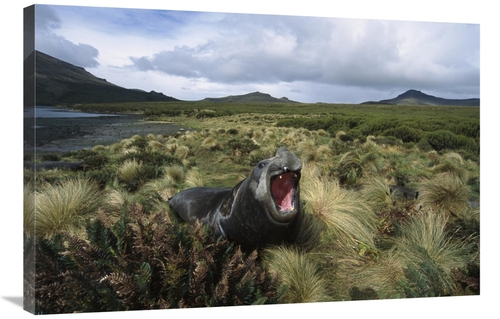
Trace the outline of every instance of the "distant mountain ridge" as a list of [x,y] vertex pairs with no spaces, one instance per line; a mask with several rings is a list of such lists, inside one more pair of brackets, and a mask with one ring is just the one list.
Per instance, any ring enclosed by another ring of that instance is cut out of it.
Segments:
[[278,103],[298,103],[300,102],[292,101],[285,97],[279,98],[272,97],[271,95],[266,93],[256,92],[240,95],[231,95],[226,97],[216,98],[206,98],[201,101],[209,102],[232,103],[253,103],[257,102]]
[[388,99],[377,101],[367,101],[360,104],[379,104],[402,105],[418,105],[441,106],[480,106],[480,98],[460,99],[449,99],[437,97],[429,95],[417,90],[411,89],[402,94],[398,95],[396,98]]
[[63,61],[46,54],[39,51],[34,51],[24,62],[24,70],[25,106],[32,106],[34,96],[33,88],[36,87],[36,104],[48,106],[62,104],[87,103],[130,102],[163,101],[179,101],[176,99],[154,91],[147,92],[136,89],[127,89],[106,81],[93,75],[82,68]]
[[[48,106],[66,104],[91,103],[147,102],[158,101],[182,101],[155,91],[147,92],[137,89],[127,89],[114,84],[93,75],[81,67],[76,66],[53,57],[39,51],[34,51],[24,62],[24,84],[25,106],[33,106],[33,104]],[[481,101],[477,98],[465,99],[447,99],[429,95],[417,90],[411,89],[395,98],[377,101],[368,101],[360,104],[418,105],[451,106],[479,106]],[[257,92],[216,98],[206,98],[199,101],[221,103],[301,103],[284,97],[276,98],[266,93]],[[32,100],[36,95],[36,103]]]

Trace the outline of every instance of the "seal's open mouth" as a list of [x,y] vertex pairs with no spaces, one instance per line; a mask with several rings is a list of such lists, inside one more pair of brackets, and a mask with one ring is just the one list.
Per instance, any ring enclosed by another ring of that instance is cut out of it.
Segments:
[[292,172],[285,172],[285,173],[275,176],[271,178],[271,195],[277,207],[278,212],[281,214],[285,214],[294,210],[295,208],[297,197],[297,189],[299,178],[298,173]]

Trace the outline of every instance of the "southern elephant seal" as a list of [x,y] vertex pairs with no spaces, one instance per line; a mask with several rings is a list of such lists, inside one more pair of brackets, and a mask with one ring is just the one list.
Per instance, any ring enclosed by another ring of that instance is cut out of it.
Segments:
[[253,169],[249,176],[240,182],[233,188],[221,188],[199,187],[191,188],[180,192],[169,199],[169,207],[186,222],[193,223],[197,220],[212,227],[216,236],[227,238],[248,249],[253,249],[269,245],[293,241],[298,233],[302,216],[300,205],[300,182],[302,163],[296,155],[283,147],[277,150],[276,156],[260,161]]

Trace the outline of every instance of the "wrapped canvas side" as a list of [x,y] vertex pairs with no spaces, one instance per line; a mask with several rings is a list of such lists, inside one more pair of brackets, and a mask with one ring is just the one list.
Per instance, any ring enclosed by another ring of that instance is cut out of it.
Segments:
[[[34,115],[35,111],[35,34],[34,30],[35,22],[35,6],[32,6],[24,8],[24,68],[23,72],[24,80],[24,99],[23,103],[24,123],[24,141],[29,140],[35,140],[35,131],[36,119]],[[31,313],[35,313],[35,251],[36,243],[34,235],[35,231],[35,220],[34,185],[24,183],[23,224],[23,236],[24,240],[23,249],[24,262],[23,299],[23,309]],[[28,159],[31,160],[35,157],[35,145],[24,142],[24,160]],[[34,171],[25,169],[23,174],[26,179],[26,174],[34,174]],[[32,177],[28,180],[35,180]]]

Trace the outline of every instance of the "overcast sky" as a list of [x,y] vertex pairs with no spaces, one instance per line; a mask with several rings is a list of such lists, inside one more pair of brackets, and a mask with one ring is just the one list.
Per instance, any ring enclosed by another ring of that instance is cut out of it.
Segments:
[[36,49],[73,64],[83,67],[93,74],[120,86],[158,92],[184,100],[197,100],[205,98],[244,94],[257,91],[302,102],[358,103],[395,97],[409,89],[416,89],[428,94],[446,98],[480,98],[480,24],[400,21],[254,14],[218,13],[207,12],[36,5]]

